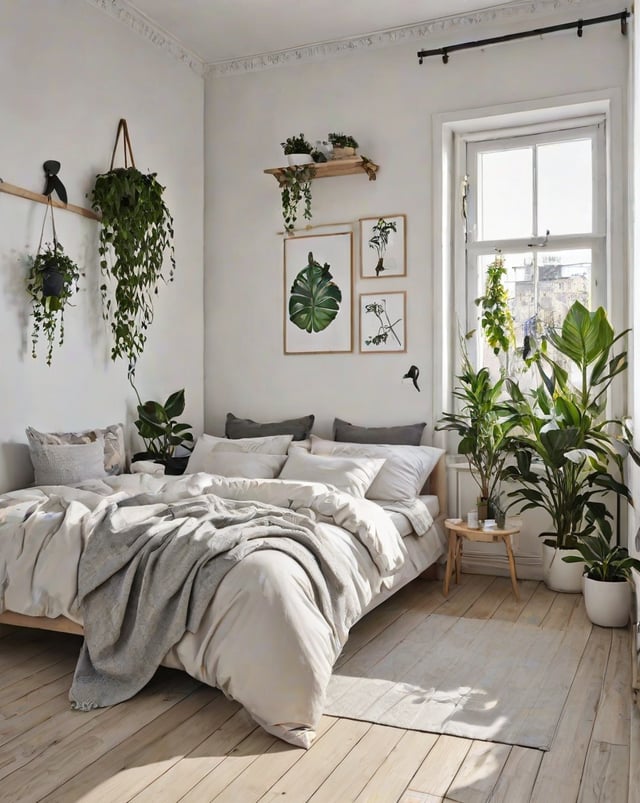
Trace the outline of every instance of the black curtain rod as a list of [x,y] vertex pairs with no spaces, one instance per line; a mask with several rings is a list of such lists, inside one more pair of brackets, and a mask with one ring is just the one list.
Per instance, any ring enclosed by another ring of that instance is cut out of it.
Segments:
[[455,44],[435,49],[418,51],[419,64],[422,64],[425,57],[440,55],[445,65],[449,60],[449,54],[456,51],[480,47],[487,45],[502,43],[529,37],[566,30],[577,29],[578,38],[583,36],[583,27],[619,20],[621,24],[621,31],[622,35],[627,35],[627,20],[631,13],[626,9],[624,11],[609,15],[586,19],[580,19],[576,21],[520,32],[473,41]]

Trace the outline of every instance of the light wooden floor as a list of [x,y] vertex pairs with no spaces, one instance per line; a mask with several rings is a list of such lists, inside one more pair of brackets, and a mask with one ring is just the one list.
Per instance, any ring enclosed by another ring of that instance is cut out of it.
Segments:
[[[161,669],[149,686],[133,700],[110,709],[81,713],[70,710],[66,695],[80,642],[78,637],[0,626],[0,800],[12,803],[88,801],[144,801],[204,803],[211,800],[244,803],[279,800],[342,803],[357,801],[432,803],[439,801],[510,803],[631,802],[640,800],[640,745],[638,712],[631,704],[629,631],[594,628],[586,647],[550,752],[406,730],[329,717],[323,719],[317,741],[308,752],[287,745],[261,731],[238,705],[178,672]],[[355,626],[341,662],[386,627],[407,627],[432,612],[455,616],[520,620],[537,626],[564,628],[585,623],[581,596],[555,594],[534,581],[521,581],[522,602],[515,603],[508,579],[466,574],[445,602],[439,582],[418,579]]]

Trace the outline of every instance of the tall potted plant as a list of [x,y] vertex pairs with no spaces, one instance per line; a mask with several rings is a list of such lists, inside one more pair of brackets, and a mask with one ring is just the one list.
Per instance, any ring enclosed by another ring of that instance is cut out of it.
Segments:
[[[534,359],[540,374],[540,384],[526,396],[515,381],[507,380],[509,414],[514,427],[508,444],[516,462],[503,468],[502,479],[514,481],[514,488],[507,495],[521,511],[538,508],[546,510],[552,521],[552,530],[540,534],[543,540],[543,566],[545,581],[552,590],[575,592],[581,591],[581,567],[568,576],[564,570],[572,566],[559,558],[569,550],[575,550],[583,538],[598,529],[608,531],[611,514],[606,505],[606,498],[610,493],[630,500],[630,492],[623,480],[621,449],[623,425],[619,419],[608,419],[606,415],[607,393],[614,379],[627,368],[627,353],[617,347],[626,332],[616,335],[602,306],[591,313],[577,301],[568,312],[560,329],[550,328]],[[550,355],[546,342],[556,350],[557,358]]]

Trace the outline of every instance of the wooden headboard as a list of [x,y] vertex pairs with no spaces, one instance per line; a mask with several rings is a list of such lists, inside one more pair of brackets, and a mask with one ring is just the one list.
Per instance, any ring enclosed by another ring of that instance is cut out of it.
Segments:
[[425,493],[438,496],[440,514],[438,518],[443,518],[447,516],[448,498],[446,458],[446,454],[443,454],[430,475],[427,481]]

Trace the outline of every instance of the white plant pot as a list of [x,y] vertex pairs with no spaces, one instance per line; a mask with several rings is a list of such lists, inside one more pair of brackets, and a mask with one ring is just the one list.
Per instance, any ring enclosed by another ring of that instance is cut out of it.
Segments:
[[288,154],[287,157],[289,166],[296,166],[308,164],[312,164],[313,160],[310,154]]
[[584,597],[587,614],[591,622],[602,627],[625,627],[629,620],[631,608],[631,587],[629,581],[619,582],[610,582],[591,579],[584,576]]
[[543,579],[548,588],[555,591],[565,593],[580,593],[582,590],[584,566],[584,562],[566,563],[562,558],[563,556],[574,555],[581,557],[577,550],[569,549],[559,549],[543,544]]

